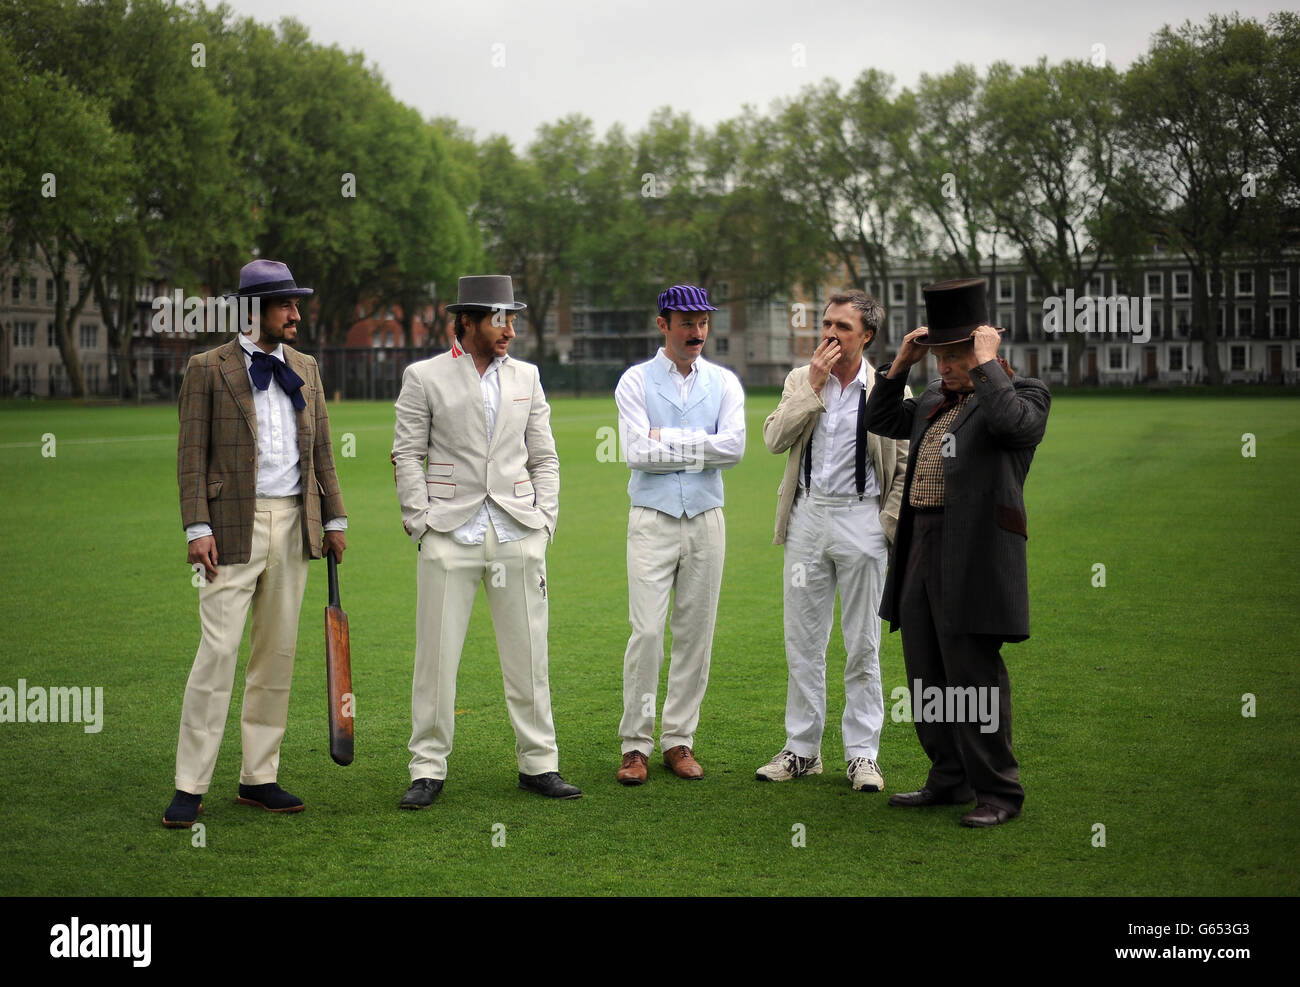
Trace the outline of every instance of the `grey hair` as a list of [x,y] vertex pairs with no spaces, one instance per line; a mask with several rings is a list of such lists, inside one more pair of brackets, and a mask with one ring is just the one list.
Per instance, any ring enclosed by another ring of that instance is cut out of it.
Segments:
[[849,304],[859,313],[864,329],[872,332],[873,340],[883,326],[886,312],[879,300],[863,291],[854,289],[846,292],[835,293],[829,296],[826,307],[828,310],[831,305]]

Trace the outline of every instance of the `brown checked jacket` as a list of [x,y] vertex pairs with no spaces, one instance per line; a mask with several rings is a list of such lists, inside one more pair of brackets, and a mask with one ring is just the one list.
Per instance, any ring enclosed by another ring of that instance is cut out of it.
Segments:
[[[189,358],[179,398],[178,478],[182,527],[206,521],[212,528],[220,565],[246,563],[250,561],[257,474],[257,424],[249,376],[237,337],[227,343]],[[296,413],[301,472],[304,554],[312,558],[322,557],[323,520],[346,516],[332,453],[330,429],[321,379],[315,359],[285,346],[283,350],[287,364],[303,381],[304,409]]]

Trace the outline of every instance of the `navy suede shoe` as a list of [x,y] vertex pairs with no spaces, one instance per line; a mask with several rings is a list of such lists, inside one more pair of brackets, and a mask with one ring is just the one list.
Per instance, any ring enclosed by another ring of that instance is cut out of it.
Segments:
[[193,826],[202,807],[202,796],[188,793],[180,790],[176,790],[174,796],[163,817],[163,825],[168,828],[189,828]]
[[246,805],[256,806],[272,812],[285,813],[304,811],[305,806],[301,799],[285,791],[276,782],[253,786],[239,784],[237,802]]

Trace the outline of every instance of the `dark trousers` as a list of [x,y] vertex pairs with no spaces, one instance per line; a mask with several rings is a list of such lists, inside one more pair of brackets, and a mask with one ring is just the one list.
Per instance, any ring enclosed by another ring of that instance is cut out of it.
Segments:
[[997,729],[986,733],[977,717],[950,716],[953,710],[944,704],[945,715],[936,720],[931,716],[914,717],[918,739],[933,764],[925,786],[938,793],[951,793],[960,801],[969,801],[972,791],[979,802],[1018,811],[1024,800],[1017,762],[1012,752],[1010,685],[1006,667],[1000,655],[1001,639],[990,635],[953,633],[944,626],[942,554],[943,513],[912,514],[912,531],[901,591],[899,619],[906,670],[915,714],[919,679],[923,701],[935,686],[944,694],[960,688],[962,699],[975,695],[991,712],[992,688],[997,688]]

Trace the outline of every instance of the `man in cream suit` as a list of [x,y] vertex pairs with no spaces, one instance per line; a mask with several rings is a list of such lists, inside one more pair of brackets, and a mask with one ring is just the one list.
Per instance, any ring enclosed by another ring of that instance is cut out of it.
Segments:
[[170,829],[193,826],[213,773],[226,722],[240,642],[251,606],[253,617],[241,720],[242,760],[237,802],[284,814],[303,810],[303,801],[277,785],[280,745],[285,729],[299,619],[309,560],[331,550],[341,560],[345,547],[346,518],[334,464],[324,390],[315,359],[292,350],[300,317],[297,302],[313,290],[297,286],[286,264],[259,259],[242,268],[237,299],[257,299],[261,313],[256,332],[192,357],[186,368],[179,401],[178,474],[181,516],[188,540],[188,560],[199,576],[199,611],[202,636],[185,691],[176,758],[175,794],[162,820]]
[[558,514],[559,464],[537,367],[507,357],[516,312],[527,307],[515,301],[509,276],[461,277],[457,302],[446,307],[456,314],[456,341],[449,352],[408,366],[395,408],[396,424],[392,455],[404,529],[418,547],[416,649],[412,699],[411,784],[399,807],[416,810],[429,805],[443,788],[454,730],[456,676],[477,586],[484,585],[495,629],[509,715],[515,733],[520,788],[554,798],[577,799],[582,792],[560,778],[548,680],[548,613],[545,554]]
[[880,623],[878,615],[889,547],[896,528],[906,470],[908,443],[867,433],[864,408],[873,379],[864,354],[884,320],[885,311],[876,299],[857,290],[831,296],[823,315],[822,338],[809,366],[790,371],[778,407],[764,423],[764,440],[771,453],[790,452],[779,492],[774,543],[784,545],[784,618],[788,681],[785,746],[755,774],[758,781],[786,781],[823,772],[820,751],[826,708],[826,655],[837,588],[840,596],[842,630],[847,654],[842,732],[848,778],[855,791],[882,791],[885,783],[876,761],[885,714],[879,663]]

